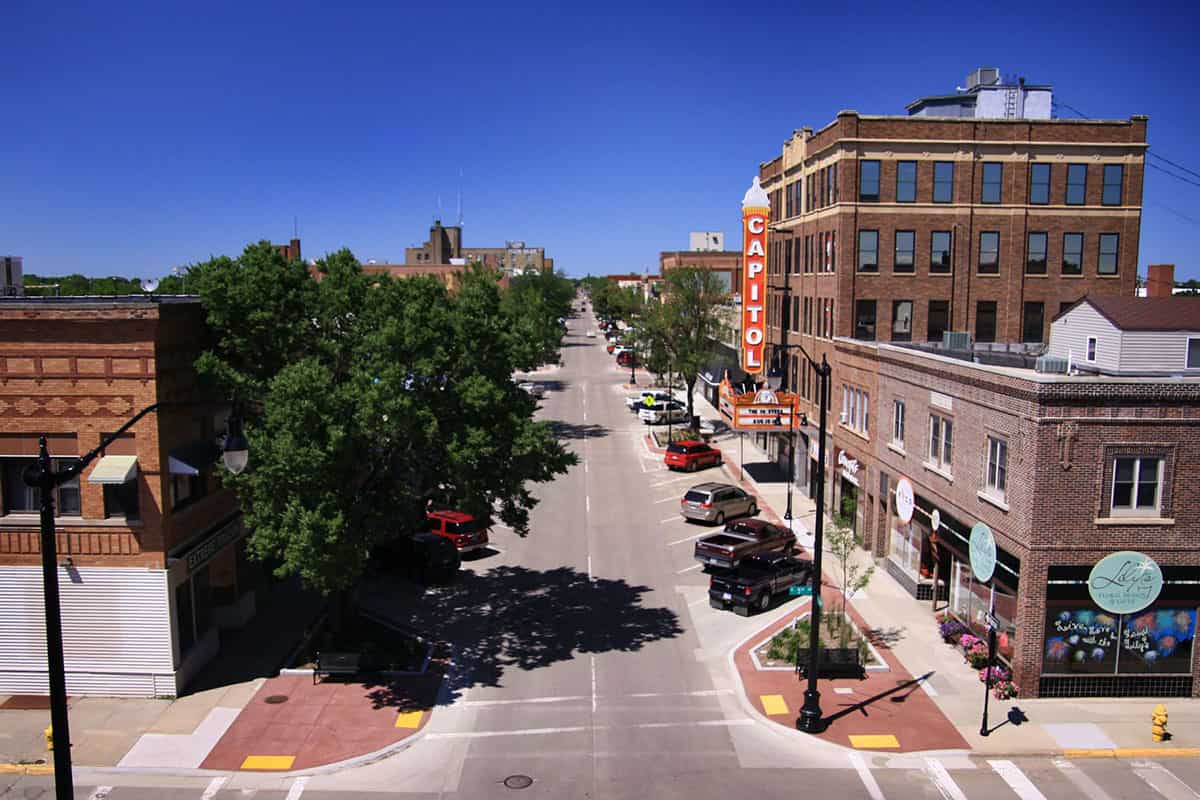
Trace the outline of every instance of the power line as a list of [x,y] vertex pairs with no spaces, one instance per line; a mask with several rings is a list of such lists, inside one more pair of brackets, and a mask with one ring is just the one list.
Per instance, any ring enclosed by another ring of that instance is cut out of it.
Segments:
[[1177,175],[1164,168],[1163,168],[1151,163],[1146,163],[1145,166],[1159,171],[1181,181],[1200,188],[1200,182],[1191,180],[1182,176]]
[[1148,155],[1196,177],[1200,179],[1200,173],[1196,172],[1185,167],[1155,153],[1150,151],[1150,148],[1147,148]]
[[1157,201],[1151,201],[1150,204],[1163,209],[1186,221],[1190,222],[1197,225],[1200,225],[1200,220],[1182,213],[1171,207]]
[[[1154,158],[1197,178],[1200,178],[1200,172],[1196,172],[1152,151],[1147,146],[1147,154],[1152,158]],[[1054,99],[1054,104],[1066,109],[1085,119],[1091,118],[1079,110],[1064,102],[1058,99]],[[1190,183],[1192,183],[1165,170],[1161,170],[1168,174]]]

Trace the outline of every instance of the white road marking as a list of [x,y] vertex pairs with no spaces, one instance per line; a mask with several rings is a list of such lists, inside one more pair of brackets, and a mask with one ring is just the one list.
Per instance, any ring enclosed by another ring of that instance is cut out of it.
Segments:
[[1112,800],[1111,796],[1104,791],[1100,785],[1084,772],[1071,762],[1061,758],[1056,758],[1051,761],[1069,780],[1081,790],[1084,795],[1092,800]]
[[670,522],[685,521],[687,520],[680,515],[673,515],[673,516],[662,520],[657,524],[665,524]]
[[1132,764],[1134,773],[1167,800],[1194,800],[1200,796],[1186,784],[1164,767],[1156,762],[1146,761],[1134,761]]
[[636,693],[624,695],[627,698],[647,698],[670,697],[680,697],[680,696],[693,697],[712,696],[734,694],[733,690],[727,689],[716,689],[712,690],[700,690],[688,692],[666,692]]
[[585,497],[585,508],[587,512],[590,512],[590,497]]
[[211,780],[201,796],[201,800],[212,800],[225,784],[229,780],[229,776],[215,777]]
[[659,504],[667,502],[679,502],[680,497],[673,495],[663,499],[655,501],[654,505],[655,504]]
[[570,726],[568,727],[561,727],[522,729],[506,731],[477,731],[430,733],[425,736],[426,740],[455,739],[490,738],[508,736],[553,735],[559,734],[592,731],[593,726]]
[[1010,760],[989,760],[988,763],[992,768],[1010,787],[1022,800],[1046,800],[1045,796],[1039,791],[1025,774]]
[[934,697],[938,696],[938,692],[932,685],[930,679],[927,677],[920,681],[920,686],[929,696]]
[[286,796],[285,800],[300,800],[308,780],[308,777],[299,777],[292,783]]
[[656,484],[652,484],[650,488],[660,488],[660,487],[684,481],[688,481],[695,480],[695,476],[691,475],[685,475],[685,476],[661,482]]
[[480,707],[551,703],[570,702],[588,700],[587,696],[580,695],[576,696],[555,696],[521,699],[489,700],[469,701],[456,703],[454,707]]
[[88,800],[104,800],[112,792],[113,788],[112,786],[99,786],[94,789],[94,791],[89,795]]
[[704,565],[700,563],[696,564],[678,571],[675,573],[678,575],[693,571],[699,569],[701,569]]
[[587,569],[589,581],[594,581],[593,571],[592,566],[592,556],[589,554],[587,558]]
[[847,754],[849,760],[857,772],[869,795],[872,800],[885,800],[878,784],[874,778],[861,755],[856,752],[850,752]]
[[672,546],[701,538],[710,534],[709,530],[700,532],[700,533],[671,542],[668,543],[668,546]]
[[585,473],[589,472],[589,468],[588,463],[586,460],[583,463]]
[[967,800],[966,796],[952,779],[942,763],[937,758],[925,758],[926,765],[925,770],[942,796],[947,800]]
[[677,722],[667,722],[645,723],[636,724],[628,727],[640,729],[649,729],[683,727],[726,727],[745,726],[757,724],[752,720],[745,718],[725,719],[694,722],[683,721]]
[[597,710],[597,687],[596,664],[595,657],[593,654],[590,658],[591,672],[591,695],[592,711],[594,715]]
[[705,602],[708,598],[707,596],[688,603],[688,607],[691,608],[701,604]]

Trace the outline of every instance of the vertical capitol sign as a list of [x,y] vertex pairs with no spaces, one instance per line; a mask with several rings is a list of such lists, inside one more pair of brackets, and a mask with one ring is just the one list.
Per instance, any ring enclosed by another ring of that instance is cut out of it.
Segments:
[[742,324],[741,345],[743,370],[750,375],[762,373],[766,330],[765,308],[766,292],[767,230],[770,215],[769,198],[756,176],[742,203],[743,231],[743,273],[741,290],[742,300]]

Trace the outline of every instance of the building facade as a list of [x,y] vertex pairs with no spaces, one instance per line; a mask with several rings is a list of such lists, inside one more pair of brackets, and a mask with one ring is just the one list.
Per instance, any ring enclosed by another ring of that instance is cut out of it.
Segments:
[[[440,220],[435,220],[428,240],[420,247],[406,248],[404,266],[421,266],[428,267],[477,262],[488,268],[503,271],[511,275],[520,274],[528,269],[538,270],[555,268],[553,258],[546,258],[543,247],[528,247],[524,241],[507,241],[503,247],[479,247],[467,248],[463,246],[461,226],[443,226]],[[399,265],[379,265],[390,267]]]
[[[71,695],[175,696],[219,650],[218,629],[243,625],[254,613],[258,573],[244,555],[245,532],[233,493],[220,487],[217,438],[223,431],[228,406],[207,404],[160,410],[144,417],[71,482],[56,491],[56,520],[67,688]],[[60,466],[90,451],[140,410],[162,400],[194,401],[197,396],[193,363],[207,339],[199,299],[179,297],[0,298],[0,504],[0,694],[48,693],[37,492],[23,485],[22,471],[37,453],[39,435],[47,435],[49,450]]]

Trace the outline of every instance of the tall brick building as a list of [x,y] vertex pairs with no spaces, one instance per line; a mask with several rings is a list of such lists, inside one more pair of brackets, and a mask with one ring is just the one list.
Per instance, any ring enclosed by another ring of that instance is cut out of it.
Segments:
[[[244,555],[245,530],[232,492],[219,488],[217,440],[229,408],[219,404],[161,410],[146,416],[86,468],[77,480],[56,490],[56,524],[68,693],[173,697],[219,649],[218,629],[243,625],[255,612],[256,570]],[[0,298],[0,627],[0,694],[47,693],[37,492],[23,485],[22,471],[37,453],[39,434],[47,434],[50,454],[61,464],[88,452],[143,408],[164,400],[192,401],[197,398],[193,365],[207,338],[199,299],[182,297]]]

